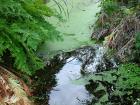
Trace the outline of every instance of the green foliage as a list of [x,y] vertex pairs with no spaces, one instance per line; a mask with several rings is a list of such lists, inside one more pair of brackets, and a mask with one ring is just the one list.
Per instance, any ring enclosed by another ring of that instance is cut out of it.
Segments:
[[[122,8],[117,1],[113,0],[103,0],[100,5],[101,9],[100,13],[97,14],[98,18],[98,20],[96,22],[95,27],[95,31],[97,28],[97,30],[101,28],[109,29],[109,28],[117,26],[120,22],[124,16],[124,14]],[[118,18],[115,18],[116,17]]]
[[138,0],[125,0],[128,2],[128,6],[131,7],[135,7],[140,4],[140,1]]
[[[129,63],[127,64],[123,64],[118,67],[118,70],[113,70],[107,71],[100,73],[95,74],[97,75],[91,76],[89,77],[91,78],[87,78],[94,81],[93,83],[95,84],[99,84],[98,87],[94,88],[93,87],[95,86],[91,85],[93,84],[89,85],[88,90],[89,88],[92,94],[96,96],[96,92],[100,90],[102,90],[106,91],[106,94],[100,98],[99,97],[98,103],[103,103],[107,105],[108,104],[114,105],[115,104],[124,105],[130,103],[128,104],[132,103],[131,104],[137,101],[137,100],[135,99],[140,98],[140,95],[137,95],[136,91],[139,92],[140,92],[140,73],[140,67],[138,65]],[[104,100],[102,99],[105,98],[105,97],[107,98]],[[106,97],[111,97],[109,98]]]
[[101,6],[103,10],[103,11],[109,15],[111,15],[115,12],[119,10],[120,8],[117,2],[113,0],[104,0],[101,2]]
[[135,13],[137,12],[135,11],[139,11],[139,4],[140,2],[136,0],[128,0],[130,1],[126,0],[102,0],[100,6],[101,7],[101,11],[97,14],[98,18],[97,22],[96,20],[95,30],[99,28],[99,29],[102,28],[108,29],[109,28],[116,27],[121,21],[124,17],[132,15]]
[[[96,92],[99,90],[103,90],[106,91],[106,95],[104,95],[99,99],[98,98],[98,102],[96,100],[92,103],[101,103],[104,105],[131,105],[135,103],[135,104],[139,105],[139,103],[137,99],[140,98],[140,94],[138,94],[140,91],[140,68],[138,65],[130,63],[126,64],[123,64],[119,66],[117,70],[113,70],[102,72],[88,78],[88,80],[93,80],[94,84],[99,84],[99,86],[95,90],[93,85],[89,85],[91,86],[90,89],[92,88],[91,92],[95,94],[96,99]],[[101,11],[98,15],[99,17],[96,23],[98,29],[99,28],[105,28],[109,26],[110,28],[115,27],[119,24],[124,17],[130,16],[138,12],[138,17],[139,15],[139,0],[103,0],[101,4]],[[134,62],[139,64],[140,62],[140,33],[136,33],[135,42],[135,49],[132,49],[136,55],[135,56]],[[106,96],[107,99],[106,100],[102,100],[103,97]],[[98,88],[100,87],[104,87],[104,89],[102,88]],[[134,55],[133,53],[133,55],[132,58]]]
[[119,12],[121,8],[119,7],[121,7],[118,3],[117,1],[111,0],[103,0],[101,3],[101,7],[104,12],[109,15],[112,15],[114,13]]
[[45,4],[44,4],[43,0],[0,0],[0,48],[0,58],[1,58],[6,50],[9,50],[11,54],[14,59],[14,67],[29,75],[33,74],[37,70],[43,68],[44,65],[42,60],[41,59],[37,57],[36,52],[40,44],[47,39],[48,40],[56,38],[59,38],[59,33],[60,32],[56,31],[55,27],[48,23],[45,18],[47,16],[54,16],[58,15],[56,14]]
[[120,76],[117,81],[116,85],[118,90],[124,89],[122,90],[130,89],[128,90],[135,89],[140,89],[140,81],[139,83],[140,79],[139,75],[140,73],[140,67],[138,65],[132,64],[125,64],[121,66],[120,66],[118,71],[117,74],[119,76]]

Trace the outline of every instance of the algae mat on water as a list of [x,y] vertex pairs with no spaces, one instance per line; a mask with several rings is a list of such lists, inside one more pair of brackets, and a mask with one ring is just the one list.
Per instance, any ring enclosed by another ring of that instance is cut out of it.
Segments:
[[[89,45],[94,43],[90,41],[90,36],[92,32],[92,29],[90,29],[90,26],[93,25],[96,20],[96,13],[98,13],[100,9],[99,4],[100,3],[95,0],[58,0],[56,4],[55,0],[53,0],[49,3],[50,7],[54,8],[59,11],[65,21],[60,21],[57,19],[53,17],[49,18],[47,18],[51,24],[52,24],[60,31],[63,38],[63,40],[61,41],[46,41],[44,45],[41,46],[39,52],[44,54],[42,55],[44,56],[48,55],[48,52],[52,54],[53,52],[57,52],[61,50],[65,51],[69,51],[73,49],[77,48],[83,45]],[[62,9],[58,8],[61,6]],[[59,7],[58,5],[59,3]]]

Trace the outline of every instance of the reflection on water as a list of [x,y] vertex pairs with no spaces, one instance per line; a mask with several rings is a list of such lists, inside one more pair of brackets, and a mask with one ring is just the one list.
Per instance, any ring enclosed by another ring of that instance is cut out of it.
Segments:
[[[40,71],[36,74],[40,78],[35,79],[35,82],[37,82],[35,86],[36,87],[35,91],[35,95],[42,98],[38,98],[39,105],[87,105],[91,105],[91,101],[94,102],[91,100],[95,99],[95,96],[91,95],[86,89],[87,89],[87,84],[90,83],[90,77],[88,76],[92,76],[93,73],[104,71],[104,70],[114,68],[116,64],[113,60],[107,59],[105,55],[106,53],[106,48],[103,47],[99,45],[95,45],[93,46],[86,46],[70,52],[64,53],[59,54],[49,61],[46,61],[46,65],[45,69]],[[102,90],[101,93],[105,93]],[[100,93],[99,96],[101,95]]]
[[[91,101],[92,97],[87,90],[86,90],[84,85],[77,85],[72,83],[72,81],[80,77],[81,77],[80,68],[81,68],[81,64],[78,59],[73,59],[73,57],[69,58],[67,61],[67,63],[70,59],[70,62],[66,64],[58,74],[56,74],[57,84],[52,90],[50,93],[49,97],[50,97],[49,101],[49,105],[86,105],[87,101]],[[72,59],[74,60],[71,60]]]

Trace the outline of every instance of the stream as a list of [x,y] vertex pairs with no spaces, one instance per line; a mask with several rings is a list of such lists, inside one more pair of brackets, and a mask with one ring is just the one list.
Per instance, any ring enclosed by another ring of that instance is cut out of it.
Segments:
[[[88,82],[89,81],[85,80],[80,83],[76,82],[82,78],[84,78],[89,75],[87,74],[92,74],[96,72],[100,72],[104,70],[109,66],[105,60],[105,56],[104,55],[106,52],[106,48],[98,45],[96,45],[92,47],[91,46],[87,46],[76,50],[72,52],[71,51],[71,56],[66,59],[66,63],[64,65],[59,71],[59,72],[55,74],[56,84],[51,90],[49,94],[49,105],[87,105],[93,101],[91,100],[95,97],[90,93],[88,92],[85,86]],[[110,61],[109,64],[113,64],[109,67],[113,67],[112,68],[117,65],[114,62]],[[61,60],[66,57],[64,56],[66,55],[59,55],[59,59]]]
[[103,45],[96,45],[92,46],[87,46],[79,48],[70,52],[64,52],[55,56],[50,60],[46,61],[46,66],[44,70],[38,72],[38,77],[36,77],[36,81],[39,83],[36,89],[37,95],[35,95],[42,98],[38,99],[39,105],[91,105],[93,99],[95,99],[95,96],[88,91],[86,85],[89,84],[90,76],[95,73],[103,71],[110,68],[110,69],[116,67],[116,63],[112,58],[111,60],[107,59],[105,55],[107,50],[107,48],[102,46]]
[[[100,10],[99,4],[101,3],[96,1],[98,0],[49,0],[51,1],[48,3],[51,8],[55,8],[60,14],[64,20],[65,21],[61,21],[54,17],[48,17],[46,18],[51,24],[55,26],[57,30],[61,32],[61,35],[63,40],[59,41],[58,40],[50,41],[47,40],[41,47],[40,45],[39,54],[43,55],[44,58],[46,58],[49,56],[51,57],[57,54],[61,51],[63,51],[68,52],[73,50],[82,46],[88,45],[92,45],[96,42],[90,40],[90,37],[93,31],[93,27],[92,26],[95,22],[97,18],[96,15]],[[57,2],[60,6],[61,5],[62,10],[61,11],[56,3]],[[57,1],[55,2],[53,1]]]
[[[37,87],[33,90],[35,90],[34,95],[38,97],[36,103],[38,103],[38,105],[90,105],[92,104],[92,100],[96,98],[89,90],[88,92],[86,85],[90,83],[89,82],[88,76],[94,74],[94,73],[106,70],[107,68],[111,68],[116,67],[116,63],[114,60],[110,60],[106,59],[105,55],[107,50],[107,48],[102,46],[103,45],[96,45],[93,43],[95,42],[90,40],[91,33],[93,32],[93,27],[91,27],[94,23],[96,20],[95,14],[99,12],[100,8],[98,7],[100,3],[96,0],[62,0],[58,0],[57,3],[62,6],[64,11],[61,10],[59,11],[63,17],[65,21],[66,22],[61,22],[55,18],[54,17],[46,19],[50,21],[51,25],[52,24],[61,32],[61,36],[63,36],[63,41],[46,41],[40,48],[38,52],[43,57],[45,61],[46,65],[45,69],[42,70],[37,72],[35,79],[35,83],[33,87]],[[55,0],[53,2],[53,0],[49,2],[50,7],[52,7],[58,10],[60,9],[57,4]],[[50,60],[47,59],[48,56],[52,56]]]
[[81,62],[79,60],[75,59],[69,62],[69,60],[73,59],[73,57],[69,57],[71,58],[67,59],[68,60],[66,61],[70,63],[66,63],[63,67],[57,75],[56,73],[56,78],[57,82],[56,86],[52,89],[49,95],[49,105],[81,105],[85,103],[87,102],[85,101],[91,101],[92,97],[89,92],[85,89],[84,85],[77,85],[72,83],[73,80],[77,80],[76,79],[81,77],[80,69],[81,67]]

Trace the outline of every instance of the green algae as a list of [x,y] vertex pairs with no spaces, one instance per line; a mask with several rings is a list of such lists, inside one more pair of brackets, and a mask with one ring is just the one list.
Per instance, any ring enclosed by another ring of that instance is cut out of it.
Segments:
[[[46,18],[46,19],[50,21],[50,23],[54,25],[58,31],[59,30],[61,33],[62,38],[63,36],[63,40],[59,41],[47,41],[40,47],[39,52],[43,53],[44,58],[45,57],[49,55],[54,55],[58,53],[60,52],[58,51],[66,51],[64,52],[70,51],[79,47],[86,45],[90,45],[94,44],[95,41],[91,41],[90,38],[91,34],[93,30],[91,29],[90,28],[91,24],[92,26],[96,20],[96,13],[99,12],[100,8],[99,5],[99,1],[97,4],[95,0],[86,0],[88,1],[80,0],[70,0],[65,3],[60,0],[58,0],[57,3],[58,3],[63,7],[63,11],[59,9],[58,5],[53,1],[52,1],[48,4],[53,8],[54,8],[60,12],[65,21],[62,22],[54,17]],[[67,2],[67,6],[66,4]]]

